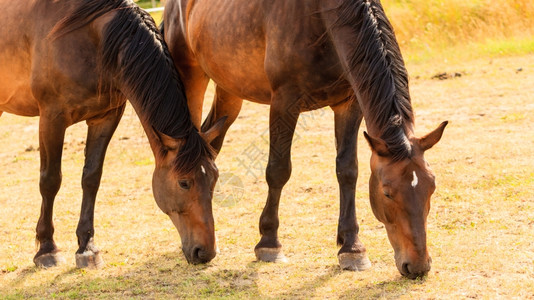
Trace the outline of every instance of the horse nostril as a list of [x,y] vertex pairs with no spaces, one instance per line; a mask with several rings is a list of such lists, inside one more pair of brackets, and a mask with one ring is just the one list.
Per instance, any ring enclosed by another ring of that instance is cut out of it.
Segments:
[[410,279],[414,279],[425,276],[428,272],[430,269],[430,265],[429,263],[425,265],[410,264],[409,262],[406,262],[402,264],[401,269],[401,274],[406,277]]
[[212,254],[203,247],[202,246],[198,246],[193,249],[192,254],[192,263],[195,264],[202,263],[206,263],[210,261],[215,255],[215,253]]
[[403,263],[402,266],[402,272],[404,276],[405,274],[405,276],[410,274],[410,272],[408,268],[409,264],[407,263]]
[[202,248],[198,246],[196,247],[194,247],[192,253],[192,259],[193,263],[199,263],[201,262]]

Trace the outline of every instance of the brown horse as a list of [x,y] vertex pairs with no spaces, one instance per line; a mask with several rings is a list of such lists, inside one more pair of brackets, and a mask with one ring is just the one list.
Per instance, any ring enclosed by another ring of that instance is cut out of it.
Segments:
[[41,212],[36,231],[36,237],[40,247],[34,259],[36,266],[52,267],[62,260],[53,238],[54,228],[52,220],[53,203],[61,183],[61,160],[65,130],[69,125],[86,120],[88,128],[82,183],[83,195],[80,219],[76,231],[79,247],[76,253],[77,267],[97,267],[103,263],[93,241],[94,231],[93,221],[96,194],[99,187],[106,148],[124,111],[126,99],[130,100],[143,125],[155,156],[156,165],[153,177],[153,192],[158,205],[171,219],[181,235],[184,254],[190,263],[201,263],[209,261],[215,256],[215,242],[211,200],[212,191],[218,176],[218,171],[213,162],[214,154],[208,144],[218,131],[214,129],[204,134],[205,141],[191,121],[182,84],[162,37],[150,16],[130,1],[116,0],[100,0],[16,1],[0,0],[6,16],[0,19],[0,111],[25,116],[39,116],[39,138],[41,162],[40,172]]
[[235,0],[222,3],[217,0],[171,0],[166,3],[164,19],[164,35],[176,65],[182,76],[194,124],[199,128],[204,93],[210,77],[216,84],[216,95],[210,113],[201,128],[209,128],[220,116],[229,116],[221,135],[212,142],[212,146],[219,152],[228,128],[238,115],[244,98],[259,103],[270,105],[270,150],[266,172],[266,179],[269,187],[267,201],[259,222],[261,239],[255,248],[256,257],[264,262],[284,259],[277,233],[279,225],[278,210],[281,192],[291,173],[290,148],[299,113],[329,106],[335,111],[336,171],[340,189],[340,211],[337,242],[341,247],[338,256],[342,269],[361,270],[371,267],[365,248],[359,239],[355,208],[355,186],[358,172],[356,154],[357,131],[364,117],[370,134],[364,133],[373,151],[371,159],[370,199],[375,216],[384,223],[391,243],[394,249],[397,267],[402,275],[412,278],[426,274],[429,270],[431,261],[426,244],[426,221],[430,206],[430,198],[435,188],[434,176],[423,156],[424,152],[438,142],[442,135],[446,122],[423,138],[414,137],[414,118],[408,90],[408,77],[400,51],[390,24],[379,1],[349,0],[271,0]]

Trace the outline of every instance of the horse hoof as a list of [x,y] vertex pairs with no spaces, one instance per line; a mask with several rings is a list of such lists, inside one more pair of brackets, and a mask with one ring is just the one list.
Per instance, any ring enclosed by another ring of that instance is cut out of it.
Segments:
[[34,258],[34,262],[37,267],[46,268],[53,267],[57,266],[66,262],[64,258],[60,255],[57,253],[48,253],[44,254]]
[[100,269],[104,266],[104,262],[102,256],[101,257],[99,250],[98,252],[94,252],[90,250],[86,250],[86,251],[80,254],[78,253],[75,255],[76,259],[76,267],[79,268]]
[[256,248],[255,251],[256,258],[260,261],[268,262],[283,263],[287,262],[288,260],[287,259],[280,248]]
[[339,264],[342,270],[359,271],[363,271],[368,269],[371,267],[371,263],[366,254],[366,252],[362,253],[342,253],[338,255]]

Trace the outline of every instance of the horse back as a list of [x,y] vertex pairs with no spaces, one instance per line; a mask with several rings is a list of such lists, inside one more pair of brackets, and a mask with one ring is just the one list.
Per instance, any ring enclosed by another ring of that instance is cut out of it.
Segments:
[[[112,106],[108,101],[97,101],[99,81],[97,58],[99,38],[98,33],[93,23],[58,37],[51,36],[56,25],[76,5],[78,1],[14,1],[0,0],[0,5],[8,10],[8,18],[0,19],[0,38],[4,45],[0,51],[0,101],[0,110],[24,116],[39,116],[43,109],[61,109],[71,116],[70,121],[74,123],[91,117],[92,114]],[[95,101],[86,101],[93,98]]]
[[[316,1],[284,1],[236,0],[220,5],[220,1],[212,0],[182,0],[184,10],[181,15],[185,30],[183,37],[187,45],[186,59],[193,60],[222,88],[239,97],[261,103],[270,103],[273,91],[284,85],[293,84],[303,90],[302,92],[314,98],[316,107],[306,107],[312,109],[327,105],[331,102],[346,97],[348,88],[340,92],[339,85],[334,89],[329,87],[336,84],[343,73],[334,50],[328,39],[323,38],[326,31],[317,9]],[[175,59],[181,55],[172,55]],[[172,34],[167,31],[166,36]]]

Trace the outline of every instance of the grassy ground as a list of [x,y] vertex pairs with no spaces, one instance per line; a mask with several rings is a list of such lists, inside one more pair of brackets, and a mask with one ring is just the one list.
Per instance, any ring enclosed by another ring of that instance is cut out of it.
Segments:
[[[281,225],[280,234],[289,262],[285,264],[255,263],[253,248],[260,237],[256,225],[267,195],[263,171],[268,147],[264,140],[269,112],[261,105],[245,103],[241,115],[229,133],[217,162],[224,182],[217,190],[214,208],[217,235],[221,252],[212,262],[204,266],[189,266],[181,253],[179,237],[171,222],[157,207],[151,194],[150,183],[154,160],[141,127],[133,111],[128,109],[110,145],[96,208],[96,243],[103,250],[106,266],[100,270],[79,270],[74,268],[75,230],[79,214],[81,193],[80,182],[86,128],[84,124],[75,125],[67,131],[63,163],[64,180],[55,207],[56,240],[67,260],[65,265],[47,270],[38,269],[33,266],[35,228],[40,206],[38,187],[38,120],[5,114],[0,119],[0,206],[3,212],[0,218],[0,298],[195,298],[199,297],[244,298],[420,298],[455,299],[534,298],[534,105],[534,54],[508,58],[481,59],[460,64],[410,64],[412,98],[416,114],[416,133],[425,134],[444,120],[451,121],[442,141],[426,155],[437,176],[437,188],[429,218],[428,239],[434,266],[426,279],[414,281],[402,279],[395,267],[392,250],[383,227],[374,217],[369,206],[367,187],[369,150],[360,133],[360,172],[357,193],[357,208],[362,240],[367,247],[374,268],[361,273],[341,272],[337,266],[335,236],[338,213],[338,192],[334,169],[333,114],[328,108],[301,116],[293,151],[294,172],[284,191],[280,209]],[[462,76],[444,80],[429,79],[438,72],[458,73]]]

